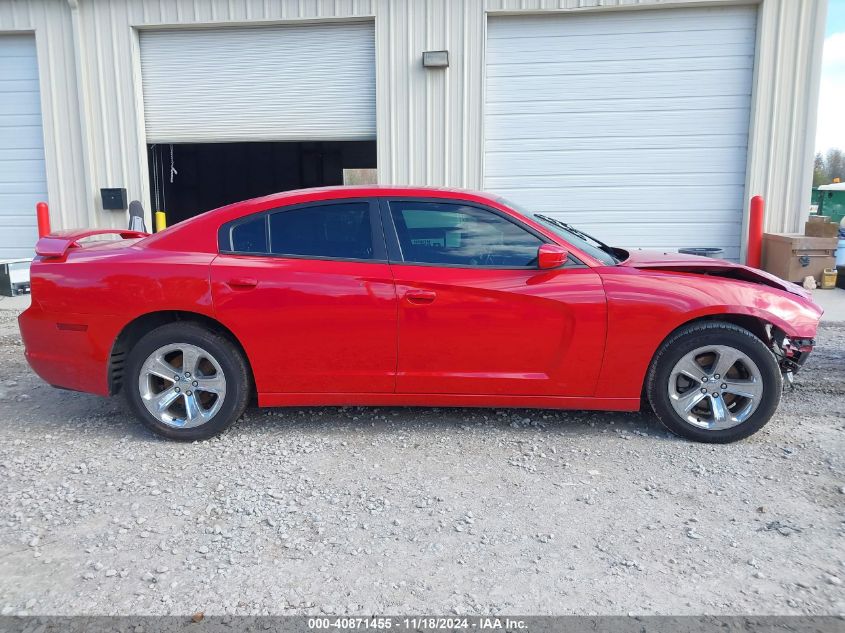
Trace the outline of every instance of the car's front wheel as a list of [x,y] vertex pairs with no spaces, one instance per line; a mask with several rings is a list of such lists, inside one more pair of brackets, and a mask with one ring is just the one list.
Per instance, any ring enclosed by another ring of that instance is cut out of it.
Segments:
[[161,326],[142,337],[129,353],[124,387],[129,404],[139,419],[154,432],[172,439],[191,441],[210,438],[222,432],[242,414],[247,404],[250,391],[249,371],[241,351],[228,339],[195,323],[179,322]]
[[682,328],[672,335],[659,349],[649,370],[647,381],[647,396],[659,420],[671,431],[684,437],[701,442],[726,443],[746,438],[764,426],[774,414],[782,393],[782,376],[774,355],[760,339],[750,332],[736,325],[720,322],[703,322]]

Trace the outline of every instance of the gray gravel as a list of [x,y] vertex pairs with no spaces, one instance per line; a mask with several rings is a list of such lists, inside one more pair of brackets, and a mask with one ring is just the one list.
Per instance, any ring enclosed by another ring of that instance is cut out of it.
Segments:
[[27,368],[13,313],[0,310],[0,608],[1,614],[279,614],[324,613],[717,614],[845,614],[845,456],[845,323],[823,326],[817,351],[771,423],[751,440],[725,447],[693,444],[669,436],[649,415],[516,410],[341,408],[253,410],[223,438],[187,445],[155,438],[133,420],[122,400],[58,391],[40,382]]

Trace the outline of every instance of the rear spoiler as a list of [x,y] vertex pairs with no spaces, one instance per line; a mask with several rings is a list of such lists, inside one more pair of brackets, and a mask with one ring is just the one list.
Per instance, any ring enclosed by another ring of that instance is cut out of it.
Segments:
[[35,251],[37,255],[50,258],[63,258],[71,248],[79,247],[78,242],[83,239],[95,235],[118,235],[123,239],[131,239],[149,237],[148,233],[138,231],[115,229],[74,229],[62,231],[55,231],[40,239],[36,244]]

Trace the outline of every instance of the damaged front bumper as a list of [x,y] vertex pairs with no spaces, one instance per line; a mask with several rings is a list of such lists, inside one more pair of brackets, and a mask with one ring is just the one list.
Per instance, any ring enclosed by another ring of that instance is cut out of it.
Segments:
[[782,340],[774,346],[775,355],[777,356],[781,370],[786,380],[792,385],[794,373],[797,373],[806,361],[815,346],[816,341],[812,338],[790,338],[784,335]]

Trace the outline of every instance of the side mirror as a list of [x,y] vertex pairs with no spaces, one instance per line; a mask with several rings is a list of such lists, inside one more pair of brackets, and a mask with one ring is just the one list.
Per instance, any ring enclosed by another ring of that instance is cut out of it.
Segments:
[[539,269],[551,269],[560,267],[566,263],[568,256],[568,251],[564,248],[555,244],[543,244],[539,247],[537,260]]

